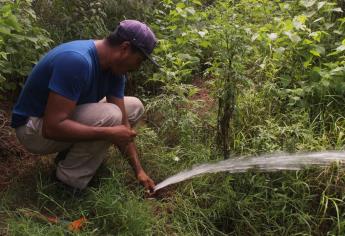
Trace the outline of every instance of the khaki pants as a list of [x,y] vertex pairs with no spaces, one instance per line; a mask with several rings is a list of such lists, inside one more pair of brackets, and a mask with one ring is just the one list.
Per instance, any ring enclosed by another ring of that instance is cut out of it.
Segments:
[[[107,151],[111,143],[105,140],[76,142],[77,143],[55,141],[50,139],[47,139],[42,136],[42,127],[43,119],[35,117],[30,117],[27,124],[20,127],[16,128],[16,134],[19,141],[29,151],[36,154],[49,154],[59,152],[70,148],[64,160],[59,162],[56,173],[57,178],[68,185],[80,189],[84,189],[92,178],[98,168],[106,157]],[[105,127],[121,125],[122,121],[122,114],[120,108],[113,104],[100,102],[96,103],[85,104],[77,106],[72,115],[71,119],[83,124],[91,126]],[[129,121],[133,126],[140,118],[144,112],[144,107],[140,100],[134,97],[125,97],[124,102]]]

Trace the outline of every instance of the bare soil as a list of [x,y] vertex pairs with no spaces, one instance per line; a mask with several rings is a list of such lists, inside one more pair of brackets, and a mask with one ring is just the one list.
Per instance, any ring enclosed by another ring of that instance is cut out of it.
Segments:
[[10,111],[11,107],[10,102],[1,102],[0,109],[0,192],[4,191],[12,182],[31,172],[32,168],[34,167],[38,160],[37,156],[35,156],[27,152],[19,143],[15,136],[14,131],[10,126]]
[[215,101],[210,94],[209,91],[210,90],[208,86],[209,86],[207,82],[212,80],[214,78],[195,78],[192,83],[193,85],[199,89],[198,92],[191,97],[192,100],[197,101],[197,100],[202,102],[203,103],[202,105],[197,111],[200,116],[207,113],[210,109],[212,109],[215,104]]

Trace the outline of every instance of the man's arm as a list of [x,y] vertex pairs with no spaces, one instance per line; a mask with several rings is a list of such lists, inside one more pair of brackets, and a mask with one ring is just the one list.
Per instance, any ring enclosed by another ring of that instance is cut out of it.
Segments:
[[[155,184],[153,180],[147,175],[141,165],[135,143],[134,142],[130,142],[122,145],[118,145],[121,152],[125,155],[129,156],[129,160],[131,165],[134,170],[138,180],[145,186],[145,188],[152,191],[155,186]],[[120,99],[112,96],[108,96],[110,97],[107,97],[107,102],[113,103],[119,107],[122,113],[122,124],[129,128],[131,128],[127,115],[124,103],[124,99]]]
[[124,126],[106,127],[95,127],[84,125],[75,121],[71,120],[70,117],[76,106],[76,102],[68,99],[54,92],[50,92],[47,103],[43,119],[42,135],[47,138],[59,141],[76,141],[99,140],[108,140],[113,143],[128,142],[134,138],[135,134],[131,130]]

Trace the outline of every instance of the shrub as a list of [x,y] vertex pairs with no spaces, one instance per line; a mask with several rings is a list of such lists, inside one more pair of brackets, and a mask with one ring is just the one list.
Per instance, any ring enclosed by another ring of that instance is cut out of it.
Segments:
[[49,47],[50,40],[48,32],[37,26],[37,19],[35,13],[32,9],[32,1],[28,0],[14,1],[6,0],[0,2],[0,65],[0,91],[13,90],[23,82],[23,78],[28,74],[32,66],[37,60],[44,50]]

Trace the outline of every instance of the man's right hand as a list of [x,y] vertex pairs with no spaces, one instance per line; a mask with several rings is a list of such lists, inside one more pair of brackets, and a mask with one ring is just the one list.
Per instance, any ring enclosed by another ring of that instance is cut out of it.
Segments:
[[124,125],[117,125],[119,126],[110,127],[109,130],[109,139],[113,144],[120,145],[127,144],[134,141],[135,136],[136,138],[137,133],[133,130],[129,128]]

